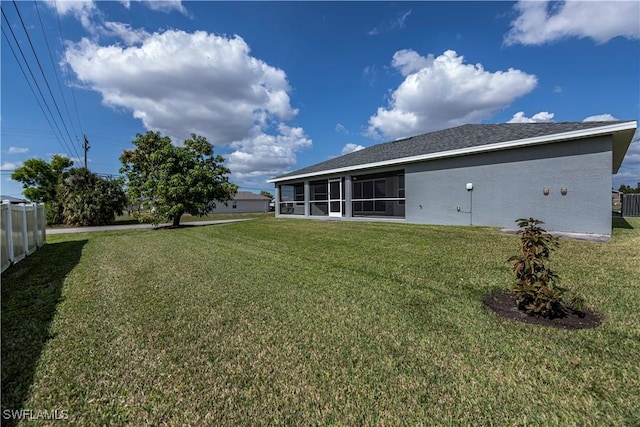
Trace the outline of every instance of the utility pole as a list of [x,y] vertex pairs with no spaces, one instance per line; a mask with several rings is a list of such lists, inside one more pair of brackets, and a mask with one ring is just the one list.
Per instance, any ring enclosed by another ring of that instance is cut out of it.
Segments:
[[83,146],[84,152],[84,166],[86,170],[88,170],[87,157],[87,153],[90,148],[89,142],[87,137],[85,133],[84,138],[84,142]]

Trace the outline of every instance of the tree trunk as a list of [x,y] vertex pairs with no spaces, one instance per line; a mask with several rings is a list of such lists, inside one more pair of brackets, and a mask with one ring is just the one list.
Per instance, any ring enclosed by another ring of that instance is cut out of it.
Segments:
[[178,227],[180,223],[180,218],[181,220],[182,213],[178,214],[173,218],[173,227]]

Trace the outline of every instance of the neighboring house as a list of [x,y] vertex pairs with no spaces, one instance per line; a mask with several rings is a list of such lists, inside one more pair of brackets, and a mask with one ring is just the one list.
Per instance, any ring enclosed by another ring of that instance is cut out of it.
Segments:
[[615,211],[619,212],[621,208],[622,194],[620,191],[614,190],[612,188],[612,209]]
[[240,213],[263,212],[268,212],[271,199],[262,195],[249,192],[238,191],[236,194],[234,199],[225,203],[217,201],[215,203],[215,208],[212,213]]
[[611,199],[612,173],[617,173],[637,126],[636,121],[615,121],[611,122],[594,122],[479,124],[466,125],[376,145],[268,180],[276,185],[276,216],[283,217],[358,219],[379,219],[425,224],[477,225],[516,228],[515,219],[533,217],[544,221],[546,230],[611,235]]
[[4,195],[0,195],[0,201],[7,201],[12,204],[27,203],[32,203],[25,199],[22,199],[11,196]]

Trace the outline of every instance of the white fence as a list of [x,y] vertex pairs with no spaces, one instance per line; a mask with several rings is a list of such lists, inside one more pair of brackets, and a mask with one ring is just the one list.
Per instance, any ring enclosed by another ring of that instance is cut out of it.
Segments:
[[34,252],[40,247],[46,243],[46,226],[45,209],[44,204],[26,204],[22,203],[18,204],[12,204],[7,201],[2,201],[1,206],[1,271],[3,272],[13,263],[18,262]]

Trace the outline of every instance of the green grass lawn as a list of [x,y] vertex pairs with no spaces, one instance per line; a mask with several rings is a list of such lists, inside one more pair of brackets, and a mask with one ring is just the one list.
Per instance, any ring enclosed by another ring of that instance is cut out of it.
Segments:
[[564,285],[581,295],[606,318],[604,324],[593,330],[567,331],[503,320],[484,307],[480,299],[494,289],[507,289],[514,279],[506,259],[517,251],[518,236],[497,233],[495,229],[375,223],[262,219],[240,223],[170,230],[146,230],[49,236],[47,245],[2,275],[2,410],[65,411],[63,415],[76,424],[223,425],[640,425],[640,219],[618,219],[610,243],[563,240],[551,260]]
[[[235,219],[254,219],[275,217],[273,212],[258,212],[256,213],[214,213],[203,216],[194,216],[186,214],[181,217],[180,224],[186,224],[196,222]],[[111,225],[125,225],[140,224],[139,220],[125,213],[125,215],[117,216]],[[47,225],[48,229],[73,228],[75,227],[61,224]]]

